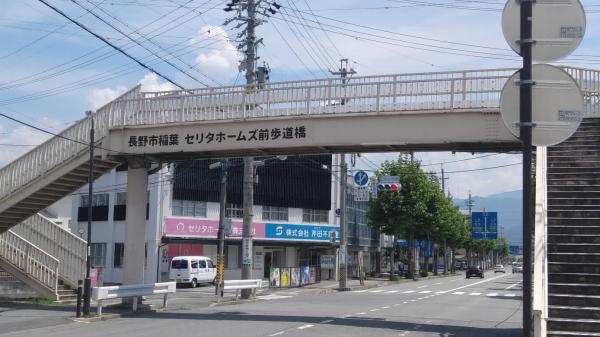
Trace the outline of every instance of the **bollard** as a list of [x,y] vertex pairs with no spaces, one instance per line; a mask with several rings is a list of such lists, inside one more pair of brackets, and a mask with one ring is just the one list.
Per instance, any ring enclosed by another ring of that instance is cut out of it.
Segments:
[[78,280],[77,293],[76,313],[76,317],[79,318],[81,317],[82,313],[82,305],[83,285],[83,280]]

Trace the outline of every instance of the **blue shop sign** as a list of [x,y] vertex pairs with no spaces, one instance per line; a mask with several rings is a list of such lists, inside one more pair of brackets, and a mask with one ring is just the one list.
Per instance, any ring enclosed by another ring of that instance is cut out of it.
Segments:
[[319,241],[330,241],[330,232],[334,231],[336,234],[336,241],[339,241],[339,227],[327,226],[302,225],[296,224],[283,224],[265,223],[265,238],[268,239],[302,240]]

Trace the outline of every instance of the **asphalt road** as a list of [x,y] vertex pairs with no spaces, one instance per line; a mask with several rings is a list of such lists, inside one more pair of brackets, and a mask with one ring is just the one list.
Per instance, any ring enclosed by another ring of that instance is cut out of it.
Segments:
[[232,337],[236,336],[261,337],[281,336],[285,337],[322,336],[382,336],[419,337],[432,336],[455,337],[521,336],[521,274],[495,274],[488,272],[485,279],[465,279],[459,276],[404,283],[359,291],[325,294],[305,293],[289,291],[263,296],[260,302],[196,309],[149,313],[139,313],[134,316],[89,323],[65,321],[61,324],[40,327],[33,324],[28,328],[8,332],[2,328],[2,313],[0,313],[0,336],[56,337],[69,336],[77,337],[98,336],[153,336],[168,337],[180,335]]

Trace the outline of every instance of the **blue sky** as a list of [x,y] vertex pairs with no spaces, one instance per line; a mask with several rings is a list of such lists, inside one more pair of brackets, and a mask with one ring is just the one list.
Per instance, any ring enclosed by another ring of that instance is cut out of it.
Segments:
[[[271,81],[325,77],[328,70],[338,66],[334,61],[342,57],[349,58],[360,75],[509,67],[518,67],[521,63],[504,41],[501,29],[501,11],[505,3],[497,0],[418,0],[328,1],[300,0],[296,1],[277,1],[285,7],[256,30],[265,43],[259,47],[259,63],[268,62],[272,70]],[[56,132],[83,116],[85,110],[97,107],[141,81],[146,90],[166,90],[173,86],[130,61],[36,0],[4,1],[0,17],[0,112]],[[80,5],[89,9],[141,43],[145,48],[137,46],[69,0],[46,0],[94,31],[187,88],[202,87],[201,82],[213,85],[240,83],[243,79],[238,72],[234,25],[221,26],[229,14],[221,11],[227,1],[207,0],[76,0]],[[464,197],[469,191],[481,195],[518,189],[520,185],[520,164],[502,169],[450,174],[449,186],[454,195]],[[582,2],[587,12],[586,37],[574,54],[560,63],[595,68],[600,68],[600,0],[588,0]],[[464,161],[458,159],[474,158],[471,154],[421,153],[416,155],[427,164],[452,161],[444,166],[448,172],[521,162],[518,155],[499,155]],[[0,118],[0,144],[38,145],[47,136]],[[0,167],[27,150],[27,146],[0,146]],[[368,154],[366,158],[376,163],[393,158],[396,154]],[[186,75],[151,54],[148,50],[171,61],[191,76]],[[357,167],[369,168],[373,165],[361,158]],[[312,29],[292,23],[301,20]]]

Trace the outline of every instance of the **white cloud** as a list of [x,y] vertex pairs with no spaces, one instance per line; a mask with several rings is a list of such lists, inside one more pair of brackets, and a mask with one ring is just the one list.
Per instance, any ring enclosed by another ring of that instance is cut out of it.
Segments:
[[238,66],[239,58],[237,49],[231,42],[227,33],[223,28],[216,26],[208,25],[202,27],[194,38],[190,39],[190,44],[194,45],[202,41],[210,40],[210,50],[201,51],[197,56],[195,60],[197,66],[199,70],[218,80],[226,80],[236,75],[238,71]]
[[141,84],[141,91],[145,92],[168,91],[175,90],[177,89],[172,83],[168,82],[160,82],[159,77],[154,73],[149,73],[142,78],[138,83]]
[[[0,168],[11,162],[35,147],[24,145],[36,145],[40,144],[49,138],[51,135],[23,126],[14,127],[5,125],[0,125],[0,144],[11,144],[14,146],[6,145],[0,145]],[[61,125],[57,122],[46,118],[42,118],[34,124],[46,129],[57,130],[63,129],[65,125]]]
[[113,88],[99,88],[93,89],[88,92],[87,97],[88,109],[96,110],[109,102],[113,100],[122,94],[127,90],[127,87],[121,85]]

